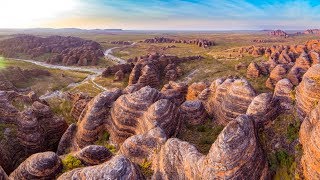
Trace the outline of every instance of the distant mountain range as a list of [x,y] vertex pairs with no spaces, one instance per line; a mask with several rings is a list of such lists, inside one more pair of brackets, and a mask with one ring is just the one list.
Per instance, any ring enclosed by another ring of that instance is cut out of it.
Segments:
[[20,33],[40,32],[45,33],[55,32],[68,33],[73,33],[90,32],[102,33],[109,32],[113,32],[124,31],[121,29],[88,29],[70,28],[61,28],[57,29],[53,28],[39,28],[21,29],[11,29],[7,28],[9,29],[0,29],[1,32],[5,32]]

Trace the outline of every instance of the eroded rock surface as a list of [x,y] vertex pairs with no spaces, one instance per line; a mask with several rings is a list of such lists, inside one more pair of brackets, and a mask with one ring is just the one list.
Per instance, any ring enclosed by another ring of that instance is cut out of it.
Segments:
[[58,177],[58,180],[73,179],[144,179],[138,167],[129,160],[123,156],[119,155],[114,157],[110,160],[104,163],[99,165],[81,168],[78,168],[71,171],[65,173]]
[[202,95],[202,101],[205,105],[207,112],[214,117],[216,121],[220,123],[225,125],[229,122],[235,119],[239,114],[245,114],[251,102],[256,95],[255,91],[248,81],[244,79],[230,78],[226,79],[218,79],[212,83],[209,89],[205,89]]
[[267,177],[267,171],[268,167],[267,162],[256,136],[256,131],[254,123],[252,119],[245,115],[241,115],[236,120],[232,121],[226,126],[210,149],[208,155],[203,155],[197,151],[195,147],[188,143],[177,139],[169,139],[161,149],[161,151],[153,161],[154,179],[263,179]]
[[62,166],[60,158],[53,152],[42,152],[44,153],[40,153],[34,154],[28,158],[22,163],[19,166],[19,167],[12,172],[9,177],[11,179],[19,179],[23,180],[36,179],[54,179],[58,173],[60,173],[62,169]]
[[31,57],[32,58],[38,58],[49,53],[50,55],[46,62],[53,64],[74,65],[79,65],[83,66],[90,65],[96,65],[99,59],[104,55],[101,47],[99,43],[92,41],[70,36],[68,37],[59,36],[39,37],[31,35],[19,35],[19,36],[1,41],[0,44],[0,53],[6,57],[18,57],[19,53],[21,53]]
[[[67,128],[67,125],[63,118],[56,117],[48,106],[40,102],[33,94],[25,95],[20,94],[13,91],[0,91],[0,122],[5,128],[0,139],[1,144],[0,149],[0,164],[8,174],[24,160],[32,154],[49,150],[54,151],[56,150],[58,143],[62,135]],[[20,105],[15,107],[13,105]]]
[[303,77],[301,82],[296,88],[296,105],[298,114],[301,120],[303,120],[311,111],[318,103],[320,99],[320,78],[319,74],[320,70],[320,65],[314,65],[307,71]]
[[306,179],[319,179],[320,177],[320,154],[319,145],[320,141],[319,137],[320,125],[319,121],[320,117],[320,105],[317,105],[311,112],[309,116],[305,118],[301,126],[300,131],[300,141],[303,147],[303,154],[301,162],[302,162],[303,169],[303,173]]

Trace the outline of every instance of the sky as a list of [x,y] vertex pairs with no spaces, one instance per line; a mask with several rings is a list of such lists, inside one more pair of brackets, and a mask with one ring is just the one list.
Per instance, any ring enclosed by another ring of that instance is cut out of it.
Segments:
[[57,28],[73,28],[96,29],[96,28],[105,29],[117,28],[131,30],[256,30],[269,29],[300,30],[312,28],[320,28],[320,0],[265,0],[261,1],[253,0],[0,0],[0,28],[38,28],[42,27]]

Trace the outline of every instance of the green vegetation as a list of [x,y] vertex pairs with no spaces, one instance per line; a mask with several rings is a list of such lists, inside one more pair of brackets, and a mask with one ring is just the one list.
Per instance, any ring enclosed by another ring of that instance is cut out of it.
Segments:
[[274,178],[276,180],[287,180],[294,179],[295,176],[296,162],[294,162],[294,158],[293,156],[288,154],[285,150],[280,150],[270,155],[268,158],[270,169],[275,172],[276,172]]
[[4,61],[4,58],[2,57],[0,57],[0,69],[2,69],[6,67],[6,65]]
[[189,142],[195,145],[196,148],[202,153],[208,153],[210,149],[211,145],[212,145],[224,127],[220,125],[214,124],[211,120],[207,120],[207,122],[203,125],[189,125],[179,133],[178,138],[185,141]]
[[116,147],[108,143],[110,136],[110,134],[106,131],[103,132],[103,133],[99,135],[99,139],[95,142],[96,145],[105,146],[111,153],[115,154],[117,151]]
[[146,179],[150,179],[153,174],[153,170],[151,169],[152,163],[153,162],[146,160],[148,159],[144,159],[144,161],[140,164],[139,165],[140,169],[142,173],[145,177]]
[[274,128],[275,132],[279,134],[279,135],[283,135],[287,140],[290,143],[297,139],[299,136],[299,131],[301,123],[297,115],[298,114],[281,114],[281,115],[277,117],[274,123]]
[[77,120],[72,117],[70,113],[73,105],[72,106],[72,102],[68,100],[56,98],[51,98],[48,102],[51,108],[54,113],[63,117],[69,125],[73,123],[76,123]]
[[[302,147],[297,140],[299,136],[300,121],[296,113],[284,114],[277,117],[271,125],[271,126],[265,129],[259,129],[259,138],[261,143],[267,154],[270,169],[274,174],[274,179],[285,180],[293,179],[300,175],[299,170],[297,166],[300,162],[299,162],[302,155]],[[281,143],[279,148],[276,147],[275,143]]]
[[66,156],[66,157],[62,159],[63,171],[64,172],[66,172],[72,170],[76,168],[82,167],[84,166],[80,160],[70,154],[69,154],[67,155]]
[[8,59],[0,60],[0,66],[3,67],[19,67],[22,69],[38,69],[45,70],[49,71],[51,75],[49,76],[41,76],[29,78],[26,80],[19,81],[16,79],[14,77],[6,68],[3,68],[2,71],[9,81],[13,81],[11,82],[18,88],[25,88],[30,87],[33,91],[39,95],[42,95],[49,91],[61,90],[67,86],[71,83],[79,82],[86,78],[88,74],[87,72],[72,71],[68,71],[56,69],[50,69],[46,68],[30,63],[17,60]]

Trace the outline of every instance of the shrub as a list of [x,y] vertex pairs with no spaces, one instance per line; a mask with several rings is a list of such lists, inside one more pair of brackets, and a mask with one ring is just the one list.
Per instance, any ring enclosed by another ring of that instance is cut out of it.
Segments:
[[66,172],[76,168],[83,167],[83,165],[81,161],[75,157],[69,154],[62,160],[63,168],[63,172]]
[[151,168],[152,163],[151,161],[147,161],[145,158],[144,161],[140,164],[139,165],[140,169],[142,173],[146,178],[150,178],[153,174],[153,170]]

